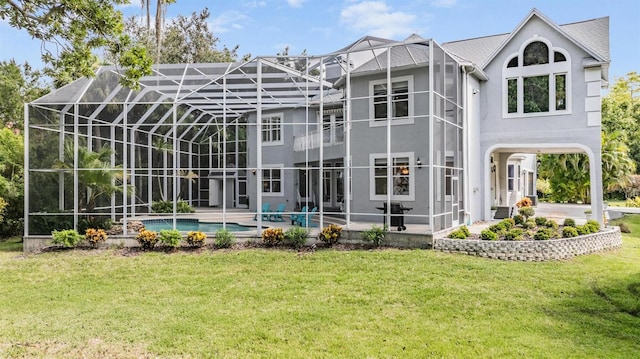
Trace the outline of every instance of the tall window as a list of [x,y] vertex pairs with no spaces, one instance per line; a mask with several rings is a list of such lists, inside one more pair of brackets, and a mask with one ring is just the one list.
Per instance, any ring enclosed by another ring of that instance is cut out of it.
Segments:
[[537,40],[529,43],[518,53],[509,58],[503,71],[505,76],[504,89],[504,109],[507,117],[528,116],[535,114],[560,114],[569,112],[568,99],[569,87],[568,80],[570,65],[567,56],[562,50],[551,47],[545,42]]
[[282,170],[279,168],[271,168],[267,169],[262,169],[262,193],[278,194],[282,194]]
[[394,153],[392,157],[391,177],[388,176],[388,163],[386,154],[370,154],[371,172],[371,200],[387,200],[388,179],[390,178],[392,182],[392,191],[391,198],[397,200],[414,200],[415,196],[415,187],[414,189],[415,177],[413,164],[413,153]]
[[507,166],[507,190],[512,192],[515,188],[515,183],[516,179],[515,174],[515,167],[512,163]]
[[[370,116],[373,120],[372,126],[381,125],[390,117],[395,124],[406,123],[413,123],[413,109],[413,98],[412,94],[413,90],[413,76],[403,76],[391,79],[391,90],[388,89],[388,83],[386,79],[373,81],[370,82],[370,93],[371,99]],[[388,101],[391,100],[391,114],[388,114]]]
[[282,115],[280,114],[271,115],[263,116],[262,121],[262,142],[265,144],[273,144],[271,145],[283,144],[282,135]]

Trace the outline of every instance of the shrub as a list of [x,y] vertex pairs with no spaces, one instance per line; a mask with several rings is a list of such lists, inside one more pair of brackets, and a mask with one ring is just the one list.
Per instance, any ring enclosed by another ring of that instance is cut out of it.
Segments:
[[526,197],[524,197],[516,203],[516,206],[519,208],[529,207],[532,206],[532,202],[530,198]]
[[540,228],[534,235],[534,239],[537,240],[547,240],[553,237],[553,233],[551,229],[544,227],[546,228]]
[[496,233],[489,229],[486,229],[481,231],[480,238],[483,240],[498,240],[498,236]]
[[52,231],[52,244],[60,245],[67,248],[71,248],[76,246],[79,242],[83,240],[83,238],[76,230],[70,229],[71,230]]
[[520,225],[524,224],[525,220],[524,216],[518,214],[514,216],[513,217],[514,222],[516,225]]
[[590,234],[590,229],[583,225],[578,225],[574,228],[576,228],[578,235],[583,235]]
[[588,220],[585,225],[589,227],[591,233],[595,233],[599,231],[600,229],[600,225],[598,221],[594,220]]
[[518,213],[524,217],[526,221],[529,217],[533,217],[535,214],[535,210],[532,208],[534,207],[521,207],[523,208],[519,208]]
[[501,221],[501,222],[505,223],[505,228],[509,230],[509,229],[513,228],[516,224],[515,220],[512,218],[506,218]]
[[574,219],[572,218],[565,218],[563,224],[564,226],[568,226],[575,227],[576,224]]
[[528,219],[530,220],[526,220],[523,224],[522,227],[526,229],[532,229],[536,227],[535,221],[532,219]]
[[464,239],[468,238],[468,236],[465,232],[465,231],[460,228],[457,229],[449,233],[447,237],[453,239]]
[[[364,231],[360,234],[363,241],[372,243],[375,247],[380,247],[384,241],[384,237],[387,232],[387,226],[381,227],[374,224],[371,228]],[[467,238],[463,231],[459,228],[453,232],[458,232],[463,238]]]
[[284,239],[284,234],[282,228],[268,228],[262,232],[262,239],[263,243],[269,246],[274,246],[278,245],[282,243]]
[[523,233],[523,229],[519,228],[514,228],[510,230],[505,234],[505,240],[521,240],[522,238]]
[[542,226],[546,225],[547,221],[548,220],[544,217],[536,217],[534,218],[536,225],[541,226]]
[[337,225],[331,224],[322,229],[321,233],[319,233],[318,238],[322,241],[331,245],[337,243],[340,238],[342,230],[342,227]]
[[286,243],[291,246],[295,248],[300,248],[306,243],[307,239],[309,233],[307,229],[299,226],[295,226],[289,228],[285,233]]
[[505,233],[510,229],[512,228],[512,223],[504,220],[488,227],[488,229],[494,232],[499,235],[501,235]]
[[154,248],[158,241],[158,232],[152,231],[146,229],[142,229],[135,238],[141,246],[143,250],[150,250]]
[[564,226],[562,232],[562,237],[565,238],[570,238],[578,236],[578,232],[575,227],[569,226]]
[[102,229],[87,228],[85,232],[85,239],[91,246],[96,247],[102,242],[106,242],[107,236],[106,232]]
[[633,198],[628,198],[625,203],[625,207],[640,207],[640,197],[638,196],[637,196]]
[[[154,201],[151,206],[152,212],[157,213],[173,213],[173,201]],[[178,200],[176,207],[176,213],[193,213],[196,211],[186,201],[182,200]]]
[[180,233],[178,230],[170,229],[160,230],[159,241],[164,244],[164,245],[174,249],[179,247],[182,238]]
[[[234,234],[225,228],[221,228],[216,231],[214,245],[215,243],[216,248],[229,248],[234,244],[236,239]],[[280,229],[280,233],[282,236],[282,229]],[[263,241],[264,239],[264,231],[263,233]],[[279,242],[283,241],[281,238]]]
[[554,230],[557,230],[559,227],[558,223],[556,221],[552,220],[547,220],[545,226]]
[[470,232],[467,226],[466,225],[462,225],[459,229],[460,230],[464,233],[466,237],[469,237],[471,233]]
[[193,248],[197,248],[201,247],[205,244],[207,236],[204,232],[200,231],[191,231],[187,233],[186,241],[187,245]]

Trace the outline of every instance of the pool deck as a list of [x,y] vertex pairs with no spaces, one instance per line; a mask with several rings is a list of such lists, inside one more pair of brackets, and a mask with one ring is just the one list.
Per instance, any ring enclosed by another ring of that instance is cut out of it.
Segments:
[[[225,214],[221,208],[209,207],[197,207],[194,214],[178,214],[175,218],[196,218],[203,221],[214,222],[229,222],[252,227],[257,227],[258,221],[254,219],[255,213],[245,209],[227,209]],[[585,210],[590,209],[590,205],[574,204],[560,204],[540,202],[535,208],[535,216],[539,216],[554,220],[560,224],[567,218],[573,218],[579,224],[583,224],[587,221]],[[322,215],[323,225],[319,226],[320,213],[314,215],[313,221],[317,226],[309,228],[312,235],[318,233],[320,227],[330,224],[346,225],[346,221],[333,213]],[[360,231],[369,229],[374,225],[381,226],[382,214],[376,214],[371,217],[377,221],[352,221],[348,227],[349,230]],[[408,223],[403,233],[421,235],[431,235],[429,224],[414,224]],[[285,220],[281,222],[261,221],[262,227],[277,227],[286,230],[292,226],[289,218],[291,213],[299,212],[285,212],[282,216]],[[468,225],[469,230],[473,233],[478,233],[499,220],[478,221]],[[640,213],[640,208],[609,207],[608,212],[635,213]],[[150,219],[157,219],[160,215],[145,215],[134,218],[139,220]],[[390,232],[398,232],[396,228],[390,227]],[[615,215],[607,215],[607,218],[615,218]],[[166,218],[166,214],[161,215]]]

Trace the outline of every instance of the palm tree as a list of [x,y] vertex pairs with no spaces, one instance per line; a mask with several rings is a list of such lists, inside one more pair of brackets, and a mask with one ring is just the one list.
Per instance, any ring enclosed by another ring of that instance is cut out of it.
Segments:
[[[156,61],[159,61],[160,57],[161,48],[162,40],[162,35],[164,23],[166,12],[166,8],[168,4],[175,3],[176,0],[157,0],[155,18],[156,57]],[[151,0],[141,0],[141,6],[146,9],[146,17],[147,31],[149,35],[151,31],[150,14],[150,4]]]
[[173,146],[171,142],[163,140],[162,138],[158,138],[153,141],[153,148],[159,150],[161,154],[161,158],[156,159],[159,161],[162,161],[163,165],[162,166],[164,174],[162,177],[159,173],[157,176],[159,193],[161,201],[168,201],[163,190],[163,184],[162,179],[167,177],[167,168],[165,160],[168,154],[173,150]]
[[[123,192],[122,182],[124,178],[124,172],[120,166],[112,167],[110,160],[112,152],[111,148],[104,146],[96,152],[80,145],[77,152],[77,163],[78,181],[80,185],[85,187],[83,191],[80,187],[79,189],[78,208],[83,209],[90,213],[94,211],[98,198],[104,195],[111,198],[115,193]],[[65,144],[64,152],[65,162],[59,161],[54,165],[54,168],[65,170],[74,169],[74,149],[72,141]],[[132,187],[127,189],[130,192],[133,188]]]
[[630,175],[634,174],[636,168],[635,163],[629,156],[629,148],[626,143],[627,143],[626,137],[619,131],[608,133],[603,131],[601,139],[602,147],[602,168],[603,186],[605,190],[612,191],[618,190],[625,187],[629,180]]

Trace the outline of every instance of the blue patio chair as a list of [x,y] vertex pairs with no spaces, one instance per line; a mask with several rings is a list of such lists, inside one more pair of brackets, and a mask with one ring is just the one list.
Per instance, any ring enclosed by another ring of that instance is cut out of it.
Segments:
[[275,211],[269,213],[269,221],[278,222],[283,222],[284,220],[283,216],[282,215],[286,208],[286,204],[284,203],[279,203]]
[[[261,210],[262,216],[262,220],[264,221],[268,221],[269,219],[269,214],[271,207],[270,203],[268,202],[266,202],[262,204],[262,212]],[[256,213],[253,220],[257,220],[258,213]]]
[[303,206],[301,212],[299,213],[292,213],[290,216],[291,224],[293,225],[297,223],[298,223],[298,219],[304,216],[308,210],[308,206]]
[[299,215],[297,221],[296,221],[299,226],[304,227],[316,227],[319,225],[311,221],[314,215],[317,211],[317,207],[314,207],[311,211],[305,214],[303,214]]

